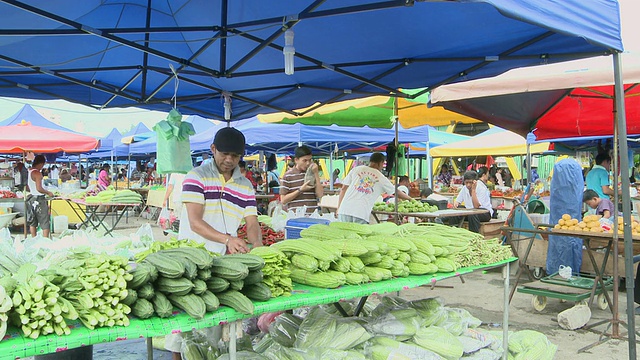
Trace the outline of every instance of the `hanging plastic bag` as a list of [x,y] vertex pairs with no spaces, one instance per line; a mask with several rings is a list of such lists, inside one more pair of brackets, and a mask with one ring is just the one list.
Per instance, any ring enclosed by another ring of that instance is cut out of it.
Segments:
[[159,215],[157,223],[158,223],[163,230],[167,230],[171,227],[171,223],[170,218],[171,218],[171,214],[168,208],[163,207]]

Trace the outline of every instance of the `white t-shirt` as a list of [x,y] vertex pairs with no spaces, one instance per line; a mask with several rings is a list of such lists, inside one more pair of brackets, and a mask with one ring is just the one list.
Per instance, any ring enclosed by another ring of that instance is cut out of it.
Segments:
[[[493,209],[491,203],[490,193],[487,187],[482,181],[478,180],[476,188],[476,192],[478,200],[480,203],[480,208],[488,210],[493,215]],[[456,202],[460,203],[464,202],[466,209],[473,209],[474,207],[472,198],[468,189],[466,186],[463,186],[460,192],[456,198]]]
[[366,166],[358,166],[351,171],[342,181],[343,185],[348,185],[347,189],[337,213],[340,215],[347,215],[359,218],[359,219],[368,220],[372,209],[379,196],[383,193],[393,194],[396,191],[394,186],[379,170]]
[[171,173],[169,179],[169,185],[173,185],[173,189],[169,199],[169,207],[174,210],[174,213],[179,215],[181,213],[182,205],[181,197],[182,193],[182,184],[187,174],[175,173]]
[[399,190],[403,192],[408,195],[409,194],[409,190],[407,186],[403,185],[399,185],[398,187],[398,191]]

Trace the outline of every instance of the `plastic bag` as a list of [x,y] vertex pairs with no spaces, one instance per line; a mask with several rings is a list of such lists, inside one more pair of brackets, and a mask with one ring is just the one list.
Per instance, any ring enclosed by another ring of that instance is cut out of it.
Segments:
[[219,355],[219,352],[215,343],[215,340],[208,337],[206,331],[198,330],[194,330],[194,331],[182,333],[181,354],[183,360],[210,360],[217,359]]
[[130,234],[135,247],[140,247],[136,245],[138,244],[143,247],[147,247],[152,244],[155,240],[154,239],[153,232],[149,223],[142,225],[134,234]]
[[440,298],[430,298],[421,300],[411,301],[408,306],[417,310],[419,314],[424,320],[424,326],[430,326],[428,325],[438,324],[446,320],[447,312],[443,306],[443,300]]
[[441,322],[437,323],[437,325],[443,328],[452,334],[458,336],[462,334],[469,327],[473,328],[477,327],[481,324],[481,320],[474,317],[465,309],[453,308],[445,308],[446,316]]
[[170,217],[171,219],[171,213],[168,208],[163,207],[159,215],[157,223],[164,230],[171,228],[171,222]]
[[416,344],[426,349],[434,352],[447,359],[453,358],[454,359],[459,359],[463,354],[463,346],[456,336],[452,335],[446,330],[437,326],[432,326],[425,328],[420,328],[416,333],[413,340],[414,340]]
[[405,308],[398,307],[393,309],[388,313],[381,316],[368,319],[365,327],[373,334],[378,335],[395,338],[407,339],[414,335],[419,327],[422,325],[423,320],[415,309],[405,307]]
[[365,344],[364,349],[364,353],[367,358],[380,359],[408,359],[431,360],[440,360],[444,358],[434,352],[410,342],[405,343],[384,337],[375,337]]
[[288,347],[292,347],[295,343],[298,331],[303,320],[297,316],[286,313],[283,313],[276,317],[274,322],[269,327],[269,334],[273,340],[281,345]]
[[295,347],[300,349],[317,348],[330,348],[338,350],[348,350],[368,340],[372,337],[357,320],[353,318],[342,318],[328,314],[319,307],[315,307],[310,312],[301,325],[295,343]]

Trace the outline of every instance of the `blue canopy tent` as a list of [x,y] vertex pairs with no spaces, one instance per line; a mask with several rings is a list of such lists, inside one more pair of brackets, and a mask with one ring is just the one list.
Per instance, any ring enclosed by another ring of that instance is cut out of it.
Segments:
[[119,144],[121,144],[122,135],[118,129],[114,128],[113,128],[109,134],[104,137],[103,136],[100,140],[100,146],[98,150],[98,151],[102,151],[109,150],[109,151]]
[[29,122],[33,125],[50,129],[57,130],[74,133],[78,133],[74,131],[59,125],[47,119],[41,115],[34,109],[30,105],[26,104],[16,113],[10,117],[0,122],[0,126],[4,126],[17,125],[24,121]]
[[153,136],[154,132],[149,129],[146,125],[140,122],[132,129],[123,135],[121,139],[122,143],[127,145],[132,143],[145,140]]
[[[379,129],[366,127],[362,128],[344,127],[334,125],[326,127],[295,124],[261,123],[257,118],[251,118],[232,124],[245,134],[247,145],[247,152],[251,153],[261,151],[276,153],[290,152],[301,143],[308,146],[316,152],[328,153],[334,150],[336,146],[342,151],[357,147],[367,147],[371,148],[391,142],[395,136],[395,132],[390,129]],[[227,125],[224,122],[208,131],[191,137],[191,145],[192,151],[197,151],[209,149],[216,131]],[[400,128],[400,141],[409,142],[428,140],[428,126],[423,126],[410,129]]]
[[[414,97],[422,94],[403,95],[397,88],[426,87],[430,90],[443,84],[493,76],[512,68],[606,54],[622,50],[618,2],[613,0],[551,2],[546,0],[512,1],[496,0],[424,1],[402,0],[320,0],[264,2],[226,1],[148,1],[61,0],[55,2],[0,0],[0,11],[3,15],[3,28],[0,32],[0,96],[42,99],[64,99],[96,108],[135,106],[165,111],[177,104],[183,114],[194,113],[216,119],[243,119],[259,113],[285,111],[295,115],[294,109],[372,95]],[[285,73],[283,55],[285,31],[294,36],[286,51],[295,49]],[[178,90],[173,86],[175,73],[180,79]],[[437,28],[437,36],[424,39]]]

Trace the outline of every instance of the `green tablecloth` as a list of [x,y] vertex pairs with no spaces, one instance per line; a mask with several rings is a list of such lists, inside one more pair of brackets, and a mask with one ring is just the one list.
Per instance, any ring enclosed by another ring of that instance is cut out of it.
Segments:
[[144,320],[132,318],[129,327],[98,328],[93,330],[86,329],[79,321],[70,323],[71,334],[67,336],[46,335],[34,340],[26,338],[15,328],[10,327],[5,337],[0,343],[0,358],[13,358],[47,354],[88,345],[129,339],[150,337],[214,326],[266,313],[322,304],[328,304],[365,296],[394,292],[431,284],[441,280],[467,274],[477,270],[500,266],[518,259],[512,258],[504,261],[493,264],[459,269],[455,272],[420,276],[412,276],[359,285],[345,286],[335,289],[322,289],[304,285],[296,284],[291,296],[274,298],[265,302],[255,302],[255,311],[253,315],[245,315],[227,307],[221,307],[216,312],[208,313],[202,320],[195,320],[182,311],[175,311],[172,317],[163,319],[156,317]]

